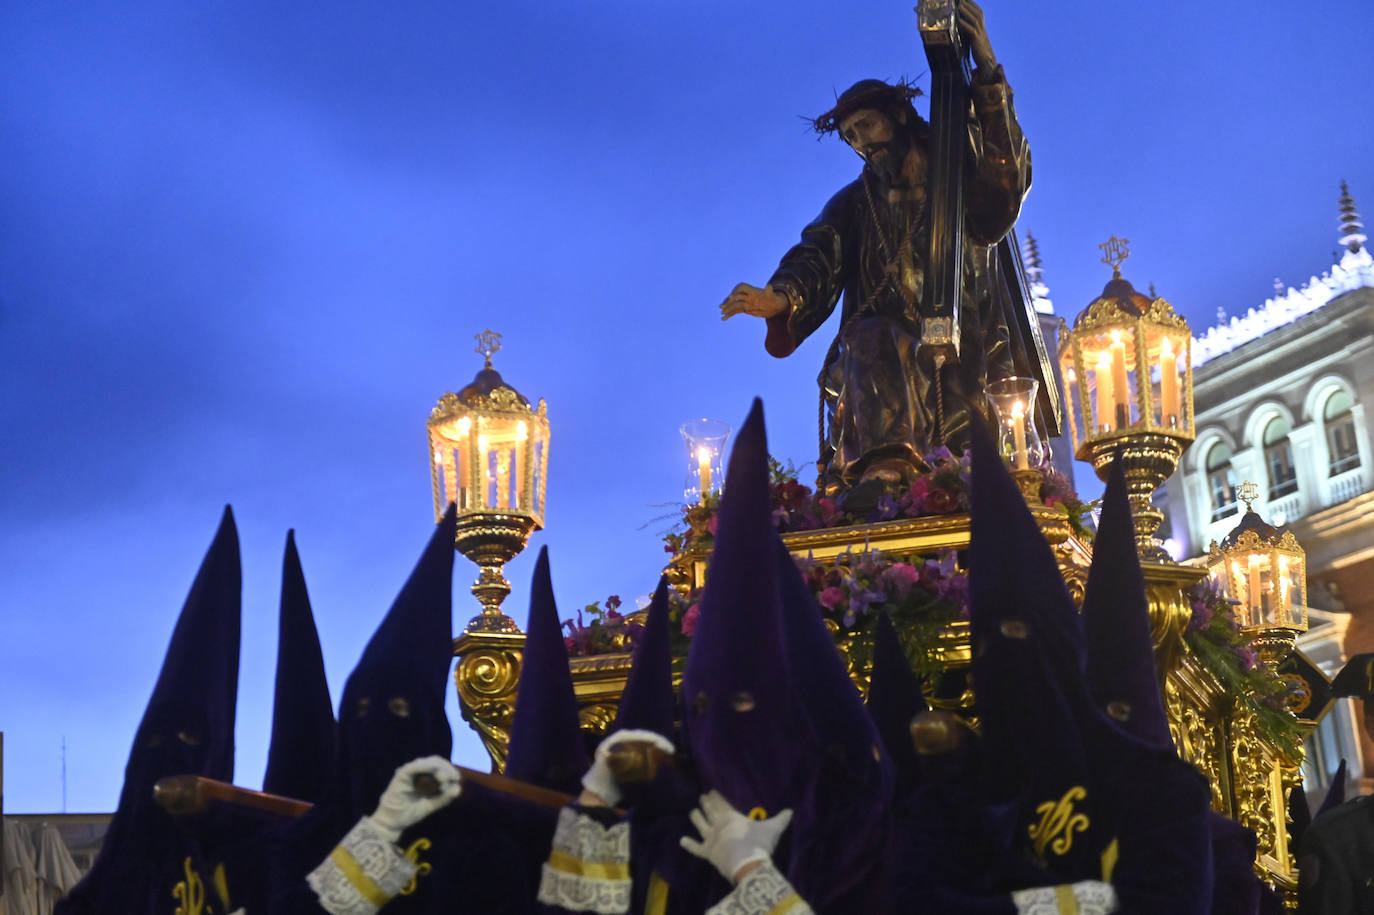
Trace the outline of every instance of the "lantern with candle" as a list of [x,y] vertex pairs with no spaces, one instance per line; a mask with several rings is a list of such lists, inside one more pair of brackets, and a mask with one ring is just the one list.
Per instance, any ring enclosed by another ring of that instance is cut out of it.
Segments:
[[1264,521],[1250,506],[1258,494],[1258,487],[1251,481],[1237,487],[1237,496],[1246,503],[1246,511],[1237,525],[1221,542],[1211,544],[1207,561],[1209,573],[1222,587],[1229,598],[1236,602],[1236,613],[1243,632],[1253,637],[1264,662],[1273,668],[1291,653],[1297,634],[1308,630],[1306,599],[1305,553],[1291,532],[1278,529]]
[[709,419],[695,419],[682,424],[679,429],[687,449],[688,464],[684,489],[685,500],[690,504],[701,501],[706,495],[719,489],[723,481],[723,460],[725,445],[731,430],[729,425],[721,421]]
[[477,336],[477,351],[486,361],[472,382],[457,393],[444,393],[427,422],[435,516],[439,519],[450,501],[456,503],[458,519],[455,547],[478,566],[481,574],[471,589],[484,609],[468,623],[467,632],[519,632],[517,625],[499,610],[511,587],[502,572],[505,563],[521,553],[532,531],[542,528],[548,460],[549,429],[545,402],[541,399],[535,408],[492,367],[492,357],[500,348],[500,335],[489,330]]
[[1117,454],[1125,461],[1141,558],[1163,562],[1169,559],[1154,535],[1163,517],[1151,502],[1151,494],[1174,472],[1182,452],[1195,437],[1189,326],[1165,299],[1142,295],[1122,276],[1120,267],[1128,255],[1127,240],[1114,237],[1100,246],[1114,274],[1101,293],[1075,320],[1072,328],[1060,320],[1060,367],[1067,403],[1067,425],[1078,459],[1090,462],[1102,478]]

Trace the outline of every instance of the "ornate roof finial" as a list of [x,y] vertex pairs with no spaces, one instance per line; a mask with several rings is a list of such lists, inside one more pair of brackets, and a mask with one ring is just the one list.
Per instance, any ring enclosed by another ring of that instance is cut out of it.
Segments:
[[1245,481],[1236,487],[1236,494],[1237,498],[1246,503],[1247,512],[1253,511],[1252,504],[1259,494],[1258,485],[1251,481]]
[[1273,281],[1274,298],[1280,298],[1286,294],[1287,288],[1281,278],[1276,276]]
[[1053,304],[1049,296],[1049,289],[1043,278],[1043,267],[1037,241],[1031,233],[1027,230],[1022,252],[1026,270],[1026,274],[1033,304],[1037,312],[1045,314],[1054,314]]
[[1153,281],[1150,281],[1148,288],[1149,295],[1152,300],[1159,297],[1157,293],[1155,285]]
[[1028,229],[1023,247],[1023,253],[1028,278],[1033,282],[1039,282],[1042,272],[1042,263],[1036,240]]
[[485,368],[492,368],[491,357],[501,349],[501,341],[502,335],[488,328],[483,332],[473,336],[478,344],[474,351],[485,357]]
[[1343,179],[1341,183],[1340,212],[1340,225],[1341,235],[1338,242],[1352,253],[1357,253],[1362,247],[1367,238],[1362,231],[1364,227],[1359,214],[1355,207],[1355,202],[1349,192],[1347,182]]
[[1129,256],[1128,239],[1111,236],[1108,241],[1098,246],[1105,253],[1100,262],[1113,267],[1113,277],[1118,279],[1121,275],[1120,266]]

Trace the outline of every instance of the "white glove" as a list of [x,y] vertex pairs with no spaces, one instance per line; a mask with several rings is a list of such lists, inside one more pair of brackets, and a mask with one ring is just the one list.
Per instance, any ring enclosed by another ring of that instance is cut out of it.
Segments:
[[736,882],[742,868],[751,863],[771,860],[771,855],[792,817],[792,810],[787,809],[770,818],[759,820],[751,819],[740,813],[716,790],[701,797],[699,809],[691,811],[690,820],[703,838],[699,841],[684,835],[680,840],[681,846],[691,854],[710,861],[727,880]]
[[609,753],[621,743],[636,742],[647,742],[671,756],[675,751],[671,741],[656,732],[647,730],[625,729],[616,732],[604,739],[597,747],[592,765],[581,779],[583,787],[599,797],[609,806],[614,806],[621,798],[621,791],[608,765]]
[[[399,767],[379,801],[378,807],[370,817],[376,827],[391,836],[391,842],[397,841],[404,830],[450,803],[461,794],[461,779],[457,768],[447,759],[437,756],[429,756],[410,761]],[[439,793],[427,797],[416,788],[415,777],[428,774],[438,783]]]
[[[1112,886],[1107,883],[1089,880],[1071,884],[1067,888],[1071,890],[1078,911],[1082,915],[1108,915],[1118,910],[1118,901]],[[1018,915],[1055,915],[1061,911],[1058,900],[1060,887],[1046,886],[1012,892],[1012,900],[1016,907]]]

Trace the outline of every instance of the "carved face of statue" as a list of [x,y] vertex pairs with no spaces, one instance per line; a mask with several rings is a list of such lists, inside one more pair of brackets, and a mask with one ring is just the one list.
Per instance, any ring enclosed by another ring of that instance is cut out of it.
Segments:
[[841,136],[885,182],[891,185],[903,185],[909,183],[904,177],[909,153],[913,150],[910,133],[903,124],[896,123],[888,114],[878,109],[864,108],[849,115],[840,122],[839,131]]

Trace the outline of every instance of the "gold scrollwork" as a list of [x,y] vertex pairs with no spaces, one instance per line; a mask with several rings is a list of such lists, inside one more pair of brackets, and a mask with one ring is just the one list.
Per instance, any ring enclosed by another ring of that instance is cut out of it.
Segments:
[[1086,797],[1086,789],[1081,786],[1073,786],[1057,801],[1047,801],[1037,806],[1036,813],[1040,815],[1040,820],[1029,827],[1029,836],[1039,858],[1044,861],[1047,848],[1057,855],[1064,855],[1071,849],[1074,833],[1084,831],[1091,825],[1087,814],[1074,812],[1075,803]]

